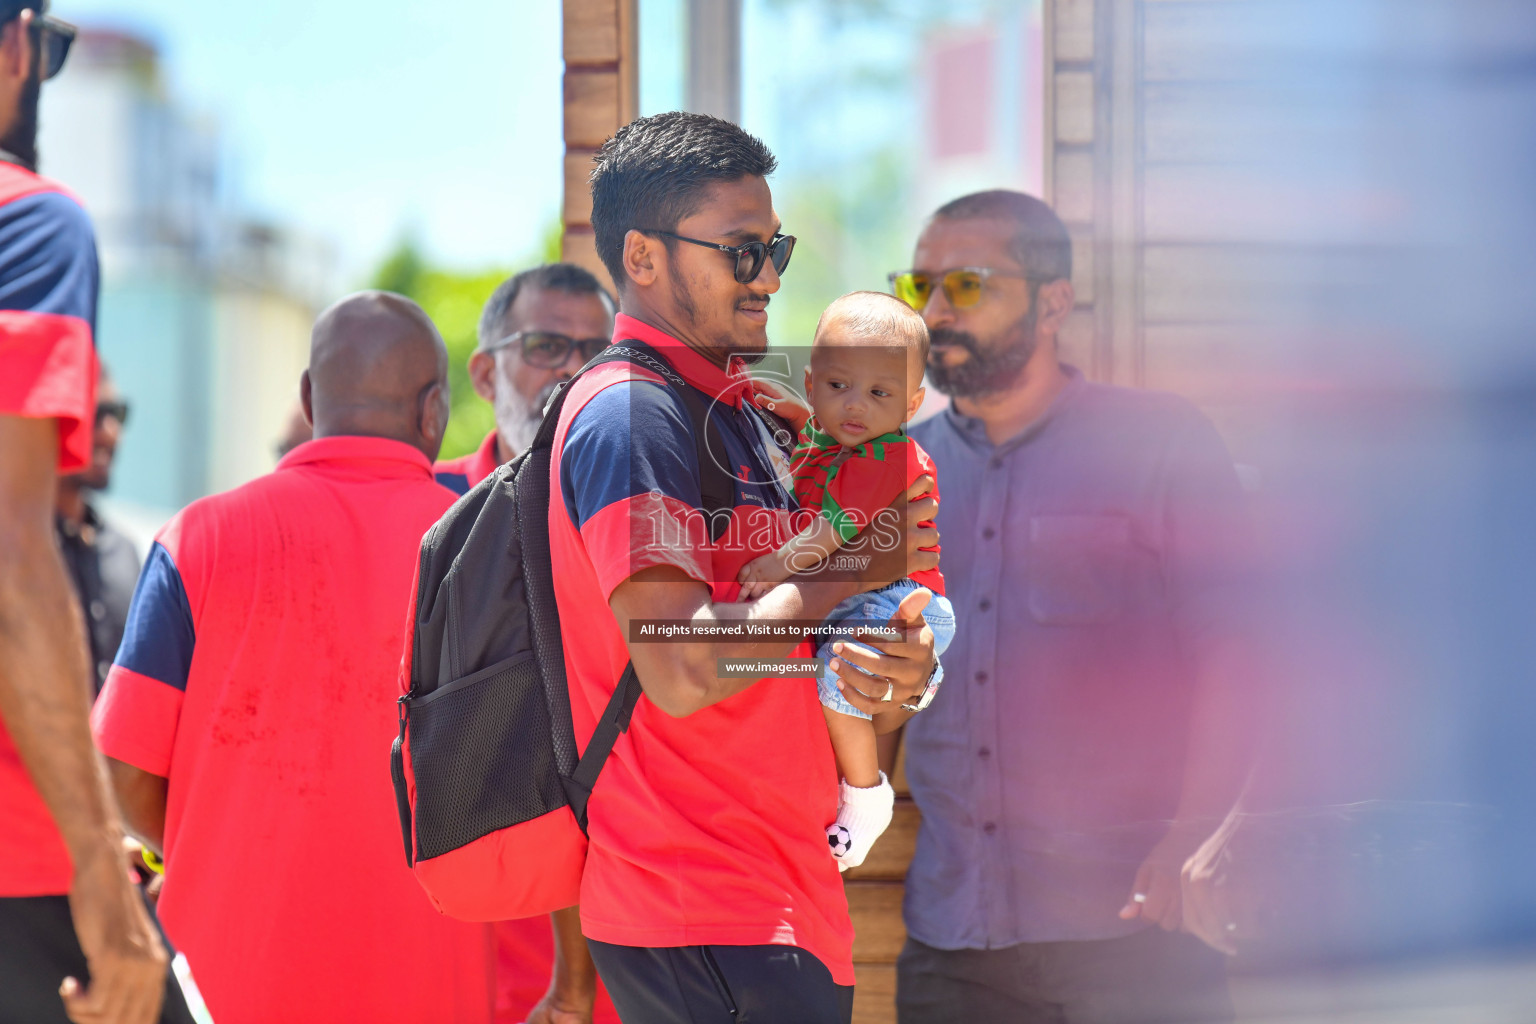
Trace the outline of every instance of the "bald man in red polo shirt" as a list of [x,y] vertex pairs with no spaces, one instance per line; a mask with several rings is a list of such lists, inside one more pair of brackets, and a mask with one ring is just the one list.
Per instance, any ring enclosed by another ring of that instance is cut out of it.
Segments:
[[[595,354],[610,343],[616,303],[592,273],[572,263],[551,263],[518,273],[502,282],[487,299],[478,327],[478,345],[467,366],[476,393],[494,407],[497,424],[475,452],[434,464],[437,482],[462,495],[531,444],[549,394],[558,383],[570,379]],[[581,1020],[596,972],[579,932],[578,912],[572,908],[556,914],[571,925],[561,930],[562,953],[556,970],[555,937],[546,917],[496,923],[497,955],[496,1024],[561,1024],[570,1018],[556,1015],[569,1012]],[[605,988],[598,981],[590,1024],[618,1024],[619,1019]]]
[[380,758],[397,730],[392,700],[399,657],[398,636],[421,536],[454,500],[430,475],[448,417],[447,352],[426,314],[403,297],[373,291],[343,300],[319,316],[300,395],[315,438],[285,455],[275,472],[234,490],[193,503],[160,531],[139,581],[122,646],[92,715],[129,827],[167,862],[159,913],[169,938],[185,954],[214,1019],[223,1024],[295,1021],[482,1022],[490,1020],[494,985],[490,928],[447,919],[433,910],[403,862],[391,789]]

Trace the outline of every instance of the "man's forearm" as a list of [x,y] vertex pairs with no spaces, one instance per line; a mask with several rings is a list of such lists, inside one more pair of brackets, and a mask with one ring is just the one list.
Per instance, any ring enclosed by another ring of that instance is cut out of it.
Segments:
[[579,908],[574,906],[551,913],[551,922],[554,935],[554,963],[549,993],[559,1003],[565,1006],[574,1005],[589,1009],[595,1000],[597,977],[596,968],[581,930]]
[[[617,588],[609,601],[622,628],[642,618],[682,618],[701,631],[717,625],[820,622],[844,599],[861,591],[855,575],[823,567],[778,586],[753,602],[710,603],[708,588],[672,566],[658,566],[638,572]],[[687,715],[739,694],[755,683],[758,677],[719,677],[719,660],[771,660],[788,656],[802,638],[725,639],[670,643],[643,643],[626,636],[635,666],[650,699],[665,712],[674,716]]]
[[47,521],[41,531],[35,523],[5,528],[0,540],[0,713],[23,761],[77,863],[88,853],[119,844],[121,832],[101,762],[92,744],[89,726],[89,674],[82,623]]
[[[712,603],[708,587],[675,566],[660,565],[640,570],[618,585],[609,596],[609,604],[629,646],[629,653],[648,699],[667,715],[685,716],[741,693],[756,682],[756,677],[719,679],[719,659],[772,659],[787,656],[803,638],[765,636],[760,639],[653,644],[629,634],[637,619],[676,619],[702,626],[733,622],[770,624],[797,621],[819,624],[841,601],[937,564],[937,530],[921,524],[930,520],[936,509],[930,478],[922,477],[892,507],[905,506],[906,533],[869,526],[843,547],[850,558],[828,561],[777,586],[754,602]],[[904,696],[915,681],[904,667],[889,678],[900,676]],[[879,657],[858,667],[872,671],[884,665]],[[925,667],[931,667],[931,635],[927,636]],[[902,621],[917,621],[916,602]]]
[[[819,623],[844,600],[860,592],[857,584],[846,580],[818,578],[813,574],[781,583],[756,601],[711,604],[708,609],[710,619],[715,622],[767,625],[794,622]],[[709,644],[711,659],[775,658],[787,656],[804,638],[793,639],[753,640],[721,640]]]
[[[749,603],[716,603],[705,606],[694,619],[695,625],[776,624],[791,622],[820,622],[844,599],[859,592],[855,584],[831,582],[809,582],[798,579],[780,585],[757,600]],[[749,688],[762,677],[720,677],[717,666],[721,660],[775,660],[789,656],[804,638],[728,639],[680,645],[677,653],[687,660],[689,675],[700,682],[698,709],[718,703]]]
[[111,783],[127,827],[131,834],[158,855],[164,857],[164,836],[169,780],[112,758],[106,758]]

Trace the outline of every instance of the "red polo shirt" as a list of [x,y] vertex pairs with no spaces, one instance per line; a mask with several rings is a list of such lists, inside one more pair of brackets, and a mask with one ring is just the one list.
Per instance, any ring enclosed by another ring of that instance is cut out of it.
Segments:
[[123,643],[92,716],[97,743],[106,755],[169,779],[165,842],[167,871],[158,914],[173,944],[186,955],[215,1021],[490,1021],[494,986],[490,928],[449,919],[434,912],[405,863],[385,754],[398,729],[395,705],[401,613],[408,603],[420,538],[454,500],[433,478],[426,456],[403,443],[372,437],[328,437],[296,447],[269,476],[188,506],[159,533],[135,592]]
[[[497,952],[497,983],[496,1024],[520,1024],[547,991],[553,970],[554,946],[552,927],[547,916],[499,923],[494,924]],[[498,433],[493,429],[476,451],[457,458],[435,462],[433,470],[437,482],[461,495],[481,482],[499,466]],[[619,1024],[619,1017],[605,988],[599,980],[593,1024]]]
[[437,461],[432,468],[438,483],[461,495],[490,475],[500,464],[497,442],[499,438],[494,428],[478,448],[471,453],[451,459]]
[[[59,446],[58,469],[61,473],[83,468],[90,459],[97,370],[93,336],[97,291],[97,260],[92,226],[82,207],[58,185],[11,163],[0,161],[0,415],[52,419],[58,422]],[[66,894],[73,872],[66,847],[2,720],[0,725],[0,897]]]
[[[672,718],[641,697],[628,731],[619,738],[592,795],[589,810],[590,844],[581,893],[582,930],[592,939],[636,947],[779,944],[800,946],[824,962],[838,984],[852,985],[852,929],[843,887],[823,831],[836,815],[837,774],[814,679],[762,679],[745,692],[684,718]],[[607,601],[616,586],[646,566],[668,564],[709,585],[715,601],[730,601],[740,592],[735,575],[745,560],[772,550],[791,535],[796,502],[773,470],[767,439],[741,404],[744,382],[658,330],[622,314],[616,319],[615,344],[631,337],[651,345],[689,385],[712,398],[710,448],[736,478],[735,508],[723,543],[710,543],[703,522],[698,455],[686,406],[651,368],[607,364],[581,378],[562,409],[552,460],[550,531],[556,596],[562,622],[581,624],[580,642],[566,642],[565,653],[577,742],[586,743],[628,660],[628,650]],[[810,656],[808,643],[794,653]]]

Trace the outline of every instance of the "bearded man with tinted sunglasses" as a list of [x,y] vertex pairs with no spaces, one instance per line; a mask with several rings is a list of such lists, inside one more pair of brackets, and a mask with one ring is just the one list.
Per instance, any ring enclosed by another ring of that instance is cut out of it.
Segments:
[[903,905],[909,940],[898,962],[898,1015],[902,1024],[955,1021],[1132,1024],[1231,1020],[1222,957],[1181,932],[1180,868],[1233,806],[1247,771],[1250,697],[1248,511],[1232,460],[1211,422],[1181,397],[1090,382],[1058,357],[1057,337],[1074,304],[1071,237],[1048,205],[1022,193],[992,190],[956,199],[935,212],[917,242],[912,270],[892,274],[893,291],[924,315],[933,340],[927,379],[952,399],[952,408],[910,430],[945,470],[945,499],[938,513],[947,586],[962,623],[944,659],[948,685],[931,710],[906,725],[907,775],[923,819]]

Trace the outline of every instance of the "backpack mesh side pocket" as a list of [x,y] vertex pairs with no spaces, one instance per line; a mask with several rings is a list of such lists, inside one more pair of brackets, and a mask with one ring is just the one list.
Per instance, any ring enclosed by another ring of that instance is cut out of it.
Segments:
[[437,857],[498,830],[531,820],[567,804],[549,740],[550,717],[537,663],[531,650],[497,663],[407,703],[410,737],[409,754],[418,797],[415,804],[415,832],[418,858]]

